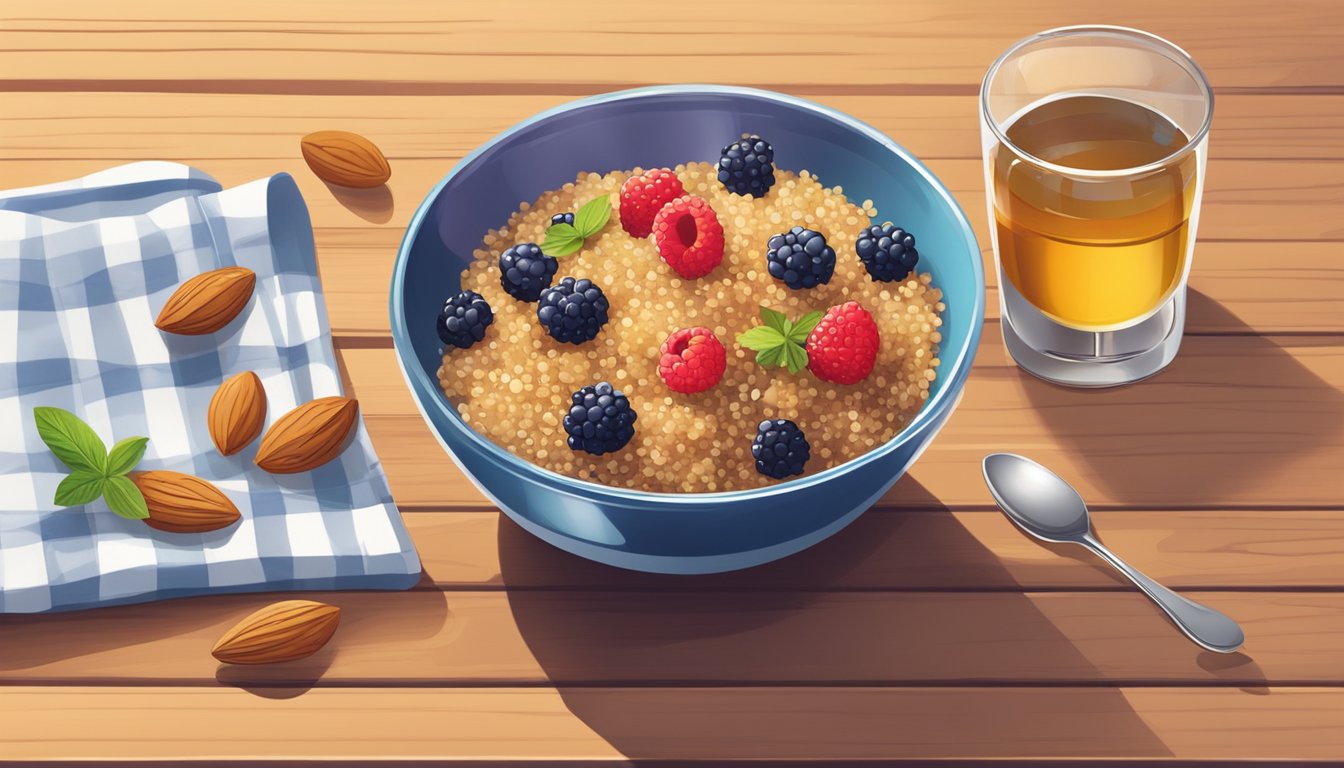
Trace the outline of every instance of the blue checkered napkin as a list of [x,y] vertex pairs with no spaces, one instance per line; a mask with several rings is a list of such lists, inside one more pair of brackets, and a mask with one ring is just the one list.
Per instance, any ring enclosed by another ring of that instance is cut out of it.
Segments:
[[[205,421],[210,398],[224,377],[253,369],[264,383],[270,421],[309,399],[342,393],[317,270],[307,209],[291,177],[281,174],[228,190],[197,170],[173,163],[136,163],[65,183],[0,193],[0,613],[64,610],[207,593],[289,589],[406,588],[419,580],[418,558],[391,498],[384,474],[361,421],[356,439],[340,458],[310,473],[274,477],[253,466],[256,444],[230,458],[217,454]],[[66,469],[39,439],[31,412],[40,405],[69,409],[89,423],[107,444],[135,434],[151,438],[141,469],[167,469],[194,474],[216,484],[241,510],[242,522],[225,530],[197,535],[160,532],[112,513],[101,499],[83,507],[57,508],[51,499]],[[153,319],[179,283],[199,273],[237,264],[257,273],[255,297],[237,320],[216,334],[188,338],[159,332]]]

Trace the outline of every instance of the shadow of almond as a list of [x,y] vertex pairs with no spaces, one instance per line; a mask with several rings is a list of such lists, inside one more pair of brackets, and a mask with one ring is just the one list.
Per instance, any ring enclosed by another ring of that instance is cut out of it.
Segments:
[[[807,552],[748,571],[693,577],[638,574],[591,564],[552,548],[502,519],[499,531],[500,561],[511,613],[528,648],[572,712],[629,758],[812,760],[885,757],[1065,757],[1085,752],[1112,757],[1169,756],[1163,745],[1088,657],[1111,640],[1087,640],[1090,617],[1050,608],[1071,626],[1067,636],[984,547],[909,476],[899,495],[925,501],[923,511],[875,511]],[[1155,678],[1191,663],[1154,661]],[[1104,632],[1122,632],[1129,620],[1113,622]],[[1152,618],[1145,631],[1167,631]],[[1060,726],[1074,737],[1058,740]]]
[[333,196],[342,206],[366,221],[377,224],[387,223],[391,218],[395,208],[393,192],[386,184],[373,188],[363,189],[344,187],[323,181]]
[[240,688],[260,697],[270,699],[293,699],[312,689],[325,675],[339,652],[335,640],[309,657],[291,662],[257,665],[220,664],[216,672],[216,681],[223,685]]

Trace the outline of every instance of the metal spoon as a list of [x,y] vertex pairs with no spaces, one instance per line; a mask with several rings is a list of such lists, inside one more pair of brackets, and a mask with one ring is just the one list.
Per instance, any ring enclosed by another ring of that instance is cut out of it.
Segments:
[[1092,535],[1089,515],[1083,499],[1068,483],[1038,463],[1014,454],[997,453],[986,456],[983,462],[983,473],[991,494],[1006,516],[1029,535],[1048,542],[1078,544],[1092,551],[1120,571],[1166,612],[1179,629],[1198,645],[1215,652],[1230,653],[1242,646],[1245,636],[1238,624],[1223,613],[1183,597],[1155,582],[1121,560]]

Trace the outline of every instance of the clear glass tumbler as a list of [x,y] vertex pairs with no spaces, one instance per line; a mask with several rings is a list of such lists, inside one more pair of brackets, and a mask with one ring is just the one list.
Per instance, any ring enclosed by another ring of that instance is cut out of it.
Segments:
[[1084,26],[1049,30],[1018,42],[1001,55],[988,70],[981,87],[981,131],[990,222],[999,280],[1003,336],[1015,362],[1032,374],[1064,385],[1100,387],[1129,383],[1157,373],[1174,358],[1183,334],[1186,289],[1204,180],[1213,95],[1204,74],[1184,51],[1160,37],[1122,27]]

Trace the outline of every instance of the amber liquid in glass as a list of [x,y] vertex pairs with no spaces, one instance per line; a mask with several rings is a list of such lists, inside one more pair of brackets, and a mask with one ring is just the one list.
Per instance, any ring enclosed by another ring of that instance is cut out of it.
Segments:
[[1194,152],[1142,174],[1113,178],[1087,177],[1086,171],[1131,169],[1159,162],[1188,143],[1188,137],[1167,118],[1143,105],[1103,96],[1070,96],[1032,106],[1004,130],[1013,145],[1033,157],[1083,173],[1072,175],[1041,169],[999,145],[992,165],[998,251],[1004,276],[1025,299],[1057,323],[1084,331],[1111,331],[1134,324],[1159,308],[1182,281],[1188,257],[1189,219],[1197,191],[1197,164]]

